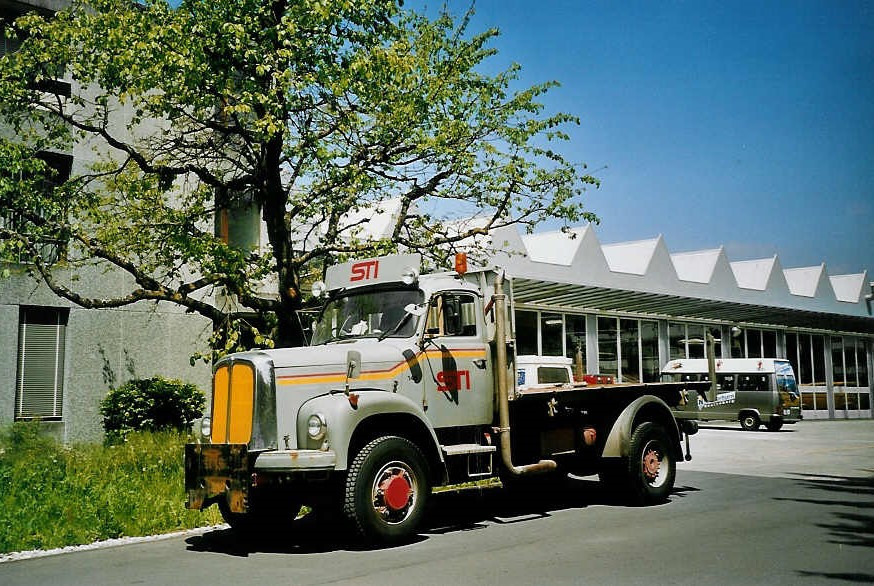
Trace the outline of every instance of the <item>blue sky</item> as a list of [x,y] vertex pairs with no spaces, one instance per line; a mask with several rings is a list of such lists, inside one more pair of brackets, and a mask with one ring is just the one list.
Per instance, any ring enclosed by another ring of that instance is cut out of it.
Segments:
[[[803,0],[624,2],[569,0],[477,0],[472,31],[497,27],[495,68],[516,62],[522,66],[521,83],[526,86],[553,79],[562,84],[545,98],[548,109],[569,112],[582,118],[562,151],[573,160],[587,163],[604,184],[588,193],[587,206],[602,218],[596,230],[602,243],[651,238],[662,234],[671,253],[724,246],[730,261],[778,255],[784,268],[826,264],[829,274],[856,273],[866,268],[874,281],[874,3],[848,0],[826,1]],[[455,15],[467,10],[470,1],[448,0],[447,5]],[[427,2],[431,9],[443,4]]]

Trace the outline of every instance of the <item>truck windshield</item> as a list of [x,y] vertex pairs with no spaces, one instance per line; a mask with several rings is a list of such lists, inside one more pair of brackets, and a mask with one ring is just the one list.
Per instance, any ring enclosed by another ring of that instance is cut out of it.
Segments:
[[312,345],[324,344],[331,341],[367,337],[381,338],[386,337],[409,337],[415,333],[418,318],[407,313],[404,308],[410,304],[418,305],[423,303],[423,294],[420,290],[402,289],[358,292],[338,297],[329,301],[321,315],[313,325]]

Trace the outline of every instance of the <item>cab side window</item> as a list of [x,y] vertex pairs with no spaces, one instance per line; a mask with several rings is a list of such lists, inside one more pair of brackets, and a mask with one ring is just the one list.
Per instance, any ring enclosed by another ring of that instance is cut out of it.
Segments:
[[435,336],[473,336],[477,335],[475,298],[473,295],[448,293],[435,297],[432,301],[429,309],[426,333]]

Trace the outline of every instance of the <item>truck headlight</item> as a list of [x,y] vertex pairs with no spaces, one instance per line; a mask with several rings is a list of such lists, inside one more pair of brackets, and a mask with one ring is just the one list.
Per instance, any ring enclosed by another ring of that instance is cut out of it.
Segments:
[[209,438],[211,435],[211,417],[207,416],[201,419],[200,426],[200,433],[203,438]]
[[310,438],[317,441],[323,439],[326,434],[326,424],[324,416],[318,413],[310,416],[307,423],[307,433]]

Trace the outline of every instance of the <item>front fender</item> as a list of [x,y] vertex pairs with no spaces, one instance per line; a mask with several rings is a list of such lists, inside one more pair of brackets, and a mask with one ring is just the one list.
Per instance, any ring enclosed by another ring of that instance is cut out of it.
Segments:
[[[350,445],[356,429],[368,419],[379,416],[400,415],[415,419],[430,436],[434,450],[442,460],[436,435],[421,406],[402,395],[379,389],[357,389],[352,393],[357,396],[357,404],[354,408],[347,396],[341,392],[333,393],[315,398],[304,404],[299,411],[297,421],[298,445],[310,448],[318,448],[327,441],[327,447],[336,453],[336,470],[347,470],[350,454]],[[325,419],[327,430],[325,438],[317,442],[307,436],[307,422],[310,416],[319,412]]]
[[636,424],[645,421],[652,421],[663,426],[671,439],[676,452],[675,457],[680,458],[680,437],[679,430],[670,408],[662,399],[652,395],[645,395],[636,399],[623,410],[615,422],[608,436],[601,457],[611,458],[627,457],[630,440]]

